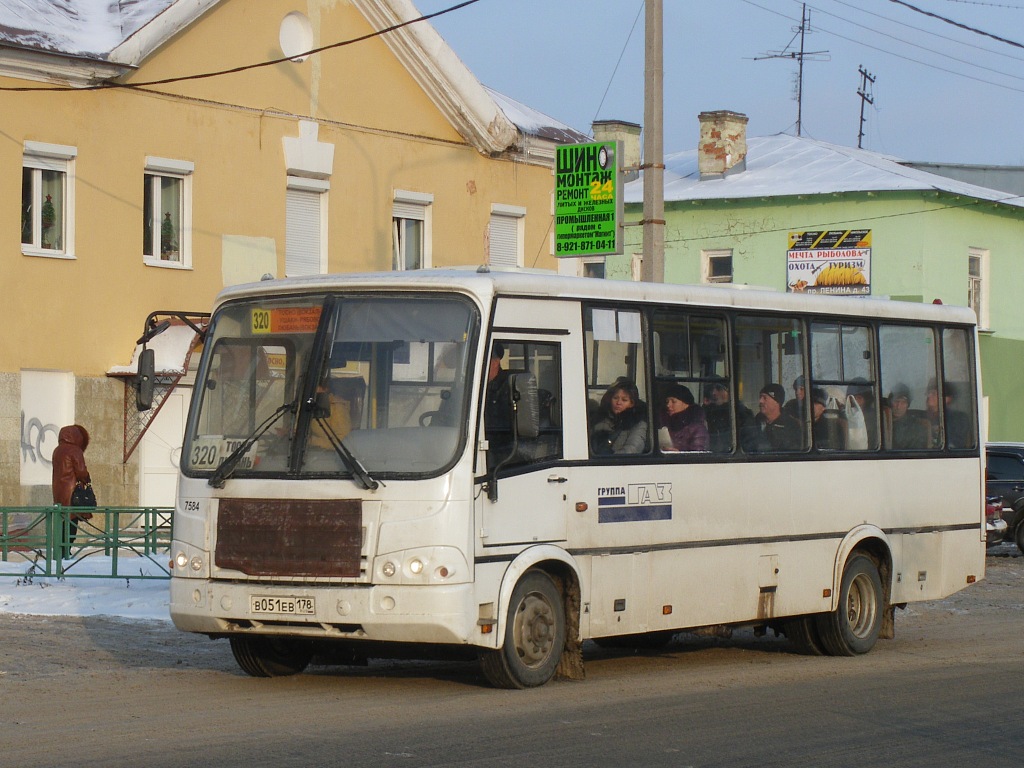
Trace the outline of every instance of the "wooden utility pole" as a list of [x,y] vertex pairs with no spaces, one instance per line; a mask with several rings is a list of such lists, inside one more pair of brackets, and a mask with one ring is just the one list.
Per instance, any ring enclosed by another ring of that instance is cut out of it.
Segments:
[[864,125],[865,121],[864,112],[865,103],[869,104],[873,104],[873,95],[869,87],[875,82],[875,77],[861,66],[859,66],[858,70],[861,76],[861,85],[857,92],[861,99],[859,128],[857,148],[862,148],[862,142],[864,135]]
[[644,139],[643,178],[643,216],[642,229],[643,243],[641,276],[644,281],[664,283],[664,159],[663,136],[663,15],[662,0],[647,0],[645,4],[645,77]]

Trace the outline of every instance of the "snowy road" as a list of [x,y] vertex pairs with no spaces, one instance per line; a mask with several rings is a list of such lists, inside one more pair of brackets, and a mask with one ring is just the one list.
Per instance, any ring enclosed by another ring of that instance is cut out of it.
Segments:
[[164,621],[128,621],[89,616],[53,617],[0,614],[0,762],[5,765],[62,766],[488,766],[492,765],[839,766],[1019,766],[1024,748],[1024,698],[1019,694],[1024,661],[1024,559],[1007,546],[989,560],[987,581],[944,601],[918,605],[897,615],[897,636],[860,659],[816,658],[793,655],[784,640],[743,633],[728,641],[682,635],[663,652],[635,655],[586,647],[587,681],[553,684],[531,691],[499,691],[488,688],[471,662],[373,662],[369,668],[317,667],[301,677],[267,680],[250,679],[237,670],[226,643],[183,634]]

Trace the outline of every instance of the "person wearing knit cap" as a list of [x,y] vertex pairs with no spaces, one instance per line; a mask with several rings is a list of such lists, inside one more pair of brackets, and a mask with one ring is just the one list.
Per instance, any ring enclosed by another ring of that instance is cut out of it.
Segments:
[[775,383],[768,383],[760,390],[758,403],[759,411],[756,420],[762,439],[759,443],[758,450],[767,451],[788,451],[799,450],[802,443],[800,422],[782,411],[785,400],[785,391],[782,385]]
[[710,438],[704,411],[701,406],[696,404],[692,393],[688,387],[674,382],[664,390],[664,408],[661,418],[661,424],[668,438],[662,441],[661,448],[666,451],[705,451],[709,449]]
[[591,433],[591,452],[597,455],[620,454],[636,454],[645,452],[647,448],[648,421],[646,404],[640,399],[638,387],[630,380],[620,376],[607,390],[596,413]]
[[783,405],[784,412],[801,422],[805,416],[806,398],[805,376],[800,375],[793,381],[793,389],[794,397]]
[[929,428],[926,421],[910,413],[909,408],[912,399],[909,387],[902,383],[897,383],[893,388],[888,397],[891,420],[891,448],[898,450],[910,450],[925,449],[929,447]]

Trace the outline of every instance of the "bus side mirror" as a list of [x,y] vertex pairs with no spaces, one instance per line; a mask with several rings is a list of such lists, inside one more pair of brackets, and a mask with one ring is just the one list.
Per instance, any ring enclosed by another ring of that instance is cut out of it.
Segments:
[[535,439],[539,436],[540,413],[538,390],[535,374],[529,372],[510,373],[509,382],[509,388],[512,401],[514,417],[514,427],[517,439]]
[[144,347],[140,354],[136,379],[136,398],[138,411],[147,411],[152,407],[154,397],[155,375],[155,350]]

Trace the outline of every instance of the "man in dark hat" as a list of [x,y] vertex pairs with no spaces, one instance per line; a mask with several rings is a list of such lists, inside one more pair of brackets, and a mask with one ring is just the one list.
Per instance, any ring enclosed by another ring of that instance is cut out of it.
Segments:
[[911,394],[909,388],[904,383],[897,383],[893,388],[889,396],[889,402],[891,418],[892,448],[896,450],[917,450],[929,447],[929,428],[926,422],[910,413]]
[[757,449],[764,451],[789,451],[800,450],[802,443],[801,423],[782,411],[785,400],[785,391],[782,385],[775,383],[769,383],[760,390],[758,403],[759,411],[756,420],[762,439]]

